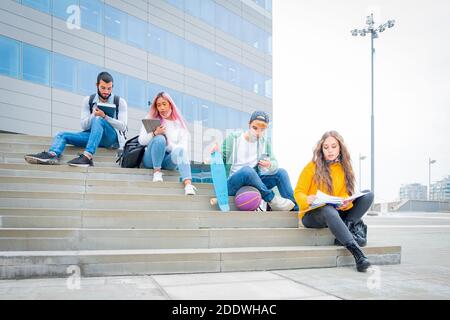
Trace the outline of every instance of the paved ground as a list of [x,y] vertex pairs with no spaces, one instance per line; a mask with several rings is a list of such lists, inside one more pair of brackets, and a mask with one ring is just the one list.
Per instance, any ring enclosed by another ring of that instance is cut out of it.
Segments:
[[222,299],[410,299],[450,299],[450,213],[397,213],[378,217],[368,217],[364,220],[369,226],[369,241],[373,244],[398,244],[402,246],[402,264],[391,266],[375,266],[370,272],[362,274],[351,268],[303,269],[263,272],[245,272],[119,277],[81,278],[80,284],[62,279],[0,280],[0,299]]

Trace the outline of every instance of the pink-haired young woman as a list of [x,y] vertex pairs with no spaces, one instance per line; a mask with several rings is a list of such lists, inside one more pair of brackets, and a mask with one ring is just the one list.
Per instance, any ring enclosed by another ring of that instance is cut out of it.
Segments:
[[147,146],[143,159],[143,167],[147,168],[154,169],[153,182],[163,182],[161,169],[170,170],[178,169],[182,178],[186,195],[195,195],[197,189],[192,184],[191,170],[188,151],[190,133],[189,135],[184,119],[170,95],[164,92],[160,92],[156,96],[151,104],[150,109],[146,117],[148,119],[156,119],[160,120],[161,124],[154,132],[148,133],[143,125],[140,130],[139,141],[141,145]]

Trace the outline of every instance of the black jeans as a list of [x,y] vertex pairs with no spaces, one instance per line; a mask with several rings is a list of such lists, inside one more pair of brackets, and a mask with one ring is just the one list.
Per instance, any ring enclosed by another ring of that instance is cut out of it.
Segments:
[[349,221],[357,222],[357,221],[361,220],[372,204],[374,199],[374,194],[370,192],[353,201],[353,207],[346,211],[339,211],[331,205],[327,205],[308,212],[302,219],[303,225],[308,228],[324,228],[328,227],[332,233],[342,244],[346,245],[353,241],[353,237],[346,224],[344,223],[343,218]]

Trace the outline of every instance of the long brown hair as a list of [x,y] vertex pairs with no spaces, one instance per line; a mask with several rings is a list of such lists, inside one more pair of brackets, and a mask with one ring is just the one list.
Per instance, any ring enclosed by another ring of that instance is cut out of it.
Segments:
[[318,187],[323,186],[327,187],[329,193],[332,194],[333,192],[332,178],[331,180],[329,165],[326,160],[322,150],[323,144],[328,137],[333,137],[339,142],[340,152],[338,158],[344,170],[347,193],[351,196],[354,192],[355,184],[355,178],[351,163],[351,158],[347,148],[341,135],[335,131],[329,131],[324,133],[322,137],[315,148],[312,161],[314,162],[316,166],[314,178],[314,181]]

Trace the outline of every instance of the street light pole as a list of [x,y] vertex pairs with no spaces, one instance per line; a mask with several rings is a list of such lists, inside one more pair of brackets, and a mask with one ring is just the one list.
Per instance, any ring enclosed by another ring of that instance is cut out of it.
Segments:
[[[374,169],[375,164],[374,159],[375,159],[374,136],[374,56],[375,52],[374,47],[374,37],[375,35],[373,31],[373,27],[372,25],[371,34],[371,190],[375,195],[375,184],[374,175],[375,167]],[[373,23],[373,14],[371,14],[371,19]]]
[[361,161],[365,159],[367,157],[365,156],[361,156],[363,155],[359,154],[359,185],[360,193],[362,188],[361,183]]
[[374,55],[375,51],[374,46],[374,39],[378,38],[378,34],[382,32],[387,28],[391,28],[395,25],[395,20],[389,20],[385,23],[381,25],[377,28],[373,28],[375,23],[373,17],[373,12],[366,19],[367,28],[358,30],[358,29],[351,30],[351,35],[355,36],[359,35],[364,37],[366,34],[370,34],[371,38],[371,191],[375,194],[375,184],[374,171],[375,164],[374,131],[374,127],[375,123],[374,118]]
[[437,163],[436,162],[436,160],[431,160],[431,158],[429,158],[429,176],[428,193],[428,200],[431,200],[431,164]]

